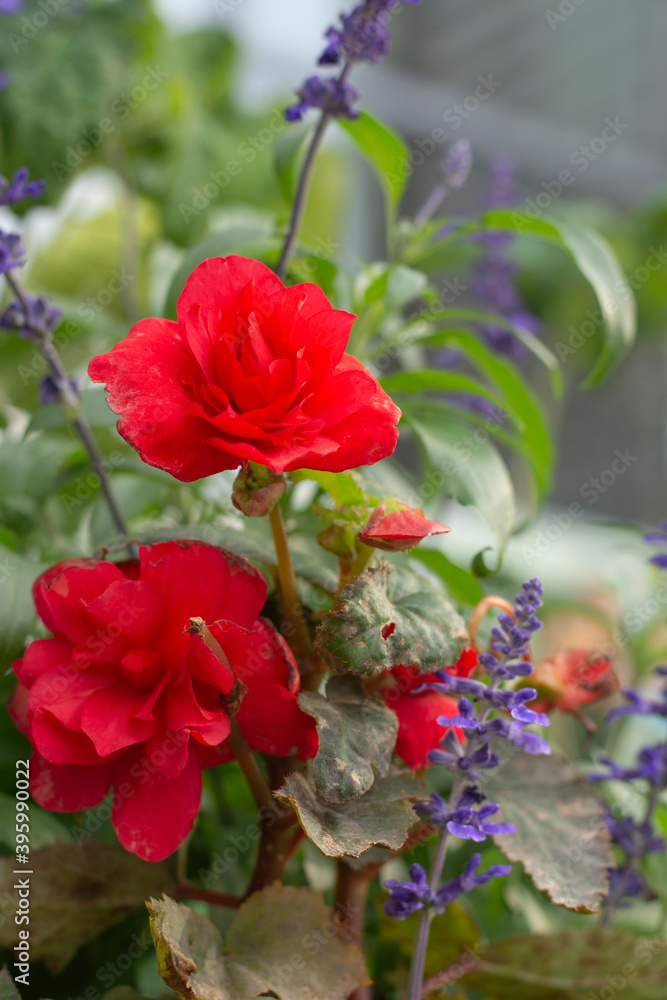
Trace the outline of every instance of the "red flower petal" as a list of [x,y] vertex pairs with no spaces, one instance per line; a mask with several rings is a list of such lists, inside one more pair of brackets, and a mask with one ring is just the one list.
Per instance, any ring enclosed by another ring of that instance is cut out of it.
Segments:
[[202,787],[200,762],[195,752],[189,751],[187,762],[176,778],[166,777],[139,751],[123,756],[116,764],[114,770],[114,794],[112,821],[121,845],[145,860],[157,862],[174,853],[192,829],[200,804]]
[[97,806],[103,801],[110,787],[113,764],[105,763],[94,766],[71,764],[56,765],[46,761],[36,752],[31,758],[31,794],[36,803],[46,809],[58,812],[73,812]]

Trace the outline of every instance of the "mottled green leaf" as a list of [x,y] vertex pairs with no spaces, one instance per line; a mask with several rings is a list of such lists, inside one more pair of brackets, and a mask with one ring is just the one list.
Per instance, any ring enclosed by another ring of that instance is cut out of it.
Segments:
[[664,1000],[667,990],[667,954],[664,937],[640,937],[626,931],[601,928],[581,927],[560,931],[550,935],[516,935],[491,942],[486,948],[478,945],[476,952],[479,958],[466,963],[471,970],[457,981],[462,985],[479,991],[490,1000],[596,1000],[603,997],[621,997],[625,1000]]
[[373,846],[382,846],[395,850],[401,848],[417,818],[410,801],[426,794],[424,788],[412,772],[403,771],[375,781],[372,788],[362,796],[349,802],[336,804],[328,802],[318,795],[315,788],[302,773],[290,774],[281,789],[274,794],[291,802],[307,835],[325,855],[332,857],[350,856],[356,857]]
[[332,669],[340,673],[377,674],[400,664],[411,664],[426,673],[452,664],[457,660],[467,640],[465,624],[445,595],[425,578],[382,562],[377,567],[367,570],[342,589],[333,610],[325,614],[316,636],[315,647]]
[[349,676],[332,676],[327,683],[326,698],[317,693],[303,692],[298,699],[303,710],[317,720],[319,748],[313,763],[313,773],[316,789],[328,802],[343,802],[360,797],[372,787],[375,778],[374,765],[381,776],[388,774],[398,730],[398,718],[383,702],[365,693],[360,678]]
[[[173,882],[167,863],[146,863],[118,846],[85,839],[80,843],[58,843],[31,853],[31,867],[35,874],[25,877],[30,879],[30,951],[33,960],[41,959],[52,972],[56,973],[66,966],[81,946],[140,907],[148,895],[168,889]],[[13,896],[17,876],[13,875],[14,857],[0,859],[0,898]],[[12,948],[18,939],[18,928],[13,921],[8,920],[0,926],[0,947]]]
[[267,995],[289,1000],[345,1000],[356,987],[368,980],[362,956],[355,946],[342,940],[336,933],[333,915],[320,896],[309,889],[275,885],[252,895],[240,908],[230,925],[225,949],[220,933],[207,918],[168,898],[150,900],[148,905],[160,974],[167,985],[183,1000],[250,1000]]
[[608,887],[606,869],[614,865],[601,804],[590,787],[565,760],[557,756],[529,756],[518,752],[485,780],[484,790],[489,798],[500,803],[503,821],[515,823],[517,833],[497,838],[498,845],[511,861],[520,861],[538,889],[546,891],[554,903],[579,912],[598,912]]

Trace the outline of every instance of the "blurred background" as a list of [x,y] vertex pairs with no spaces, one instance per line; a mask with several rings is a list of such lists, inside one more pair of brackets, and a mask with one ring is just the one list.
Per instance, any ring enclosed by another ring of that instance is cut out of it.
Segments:
[[[511,544],[504,567],[514,576],[538,572],[561,589],[595,587],[606,573],[613,590],[644,575],[634,567],[636,528],[652,527],[666,515],[664,310],[667,303],[667,123],[664,112],[667,9],[661,0],[632,5],[623,0],[426,0],[419,6],[403,4],[392,17],[392,56],[377,66],[362,66],[355,77],[367,107],[403,133],[410,145],[413,163],[403,212],[414,213],[435,184],[437,163],[453,140],[467,138],[476,161],[469,183],[445,202],[447,215],[475,216],[489,202],[492,171],[500,159],[510,176],[508,201],[527,214],[585,220],[608,238],[638,299],[640,336],[628,359],[599,388],[583,393],[579,386],[596,353],[596,304],[589,287],[563,255],[534,239],[517,238],[512,247],[520,292],[544,339],[562,360],[567,390],[559,402],[537,381],[557,432],[559,463],[545,513]],[[210,235],[230,231],[230,246],[239,226],[270,233],[272,212],[284,221],[287,208],[273,166],[285,134],[282,112],[301,80],[313,72],[325,28],[341,12],[337,0],[114,0],[27,0],[23,9],[1,21],[0,58],[10,82],[0,96],[0,147],[5,175],[22,164],[47,181],[46,195],[20,222],[29,247],[28,286],[54,296],[70,324],[61,349],[69,368],[83,381],[89,356],[120,338],[140,315],[164,313],[166,293],[188,250]],[[321,248],[320,281],[333,252],[354,272],[361,258],[382,258],[384,239],[380,190],[370,171],[338,132],[331,131],[318,171],[305,227],[311,245]],[[5,406],[34,411],[39,386],[29,345],[7,337],[0,346],[0,395]],[[450,506],[450,554],[462,563],[479,548],[485,528],[470,510]],[[471,305],[469,258],[434,260],[433,277],[457,304]],[[553,546],[543,533],[574,502],[583,513]],[[90,393],[92,419],[110,423],[101,395]],[[626,457],[622,475],[611,471],[618,452]]]
[[[471,218],[498,201],[530,216],[580,220],[598,229],[612,245],[638,302],[639,336],[628,357],[603,384],[584,392],[581,385],[599,350],[600,315],[590,287],[566,256],[547,244],[518,234],[509,252],[522,305],[536,332],[561,360],[566,390],[556,400],[542,371],[521,357],[555,428],[559,461],[546,507],[513,538],[492,588],[511,596],[522,579],[540,576],[548,594],[550,618],[539,651],[613,641],[620,671],[643,673],[665,652],[667,593],[640,537],[666,517],[667,125],[665,110],[667,10],[664,0],[425,0],[400,6],[392,17],[393,50],[389,60],[355,72],[365,107],[403,134],[411,149],[411,171],[402,213],[416,214],[437,181],[437,164],[456,139],[470,140],[475,164],[466,187],[449,195],[440,211],[449,217]],[[243,251],[245,240],[275,253],[275,220],[284,225],[289,208],[275,168],[290,134],[282,115],[298,84],[314,72],[325,30],[344,6],[337,0],[26,0],[20,10],[0,18],[0,66],[7,79],[0,96],[0,172],[8,178],[21,165],[46,181],[45,195],[18,217],[0,207],[0,229],[22,232],[28,249],[27,288],[52,297],[65,314],[55,340],[68,369],[84,389],[86,412],[105,454],[116,494],[137,533],[162,528],[193,535],[201,526],[239,532],[229,506],[231,476],[221,475],[190,489],[144,464],[119,438],[102,392],[86,379],[88,359],[115,344],[141,316],[172,314],[179,282],[206,255]],[[90,552],[115,534],[84,453],[57,408],[39,402],[44,365],[31,343],[3,333],[0,337],[0,555],[19,571],[0,576],[0,617],[10,622],[0,654],[8,667],[34,621],[29,589],[38,563]],[[384,214],[378,181],[341,132],[332,128],[316,172],[303,233],[312,249],[308,273],[332,295],[338,294],[328,261],[336,256],[354,276],[367,260],[385,260]],[[434,256],[428,270],[445,303],[480,308],[473,281],[474,247]],[[493,538],[476,511],[448,501],[438,515],[453,528],[442,549],[462,567]],[[103,950],[70,967],[72,989],[79,989],[108,953]],[[301,575],[324,585],[322,569],[294,540]],[[137,984],[157,990],[152,954],[139,961]],[[249,557],[266,540],[244,537]],[[205,800],[203,834],[214,807]],[[628,728],[625,752],[638,733]],[[521,487],[520,464],[511,469]]]

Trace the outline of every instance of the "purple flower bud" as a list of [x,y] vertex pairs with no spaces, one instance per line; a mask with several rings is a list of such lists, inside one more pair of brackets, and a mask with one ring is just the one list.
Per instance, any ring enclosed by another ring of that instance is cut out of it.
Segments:
[[14,205],[26,197],[38,198],[42,193],[46,182],[42,180],[28,181],[29,173],[28,168],[22,167],[17,170],[10,183],[5,177],[0,176],[0,205]]
[[13,268],[20,267],[24,265],[25,248],[19,235],[0,231],[0,273],[4,274]]
[[297,94],[299,102],[287,108],[285,112],[285,118],[289,121],[300,121],[310,108],[318,108],[335,117],[357,118],[359,113],[353,103],[359,98],[359,93],[351,84],[334,78],[328,79],[316,76],[312,76],[306,80]]
[[468,139],[462,138],[453,143],[447,152],[440,165],[439,170],[447,187],[453,190],[458,190],[465,185],[473,165],[472,147]]

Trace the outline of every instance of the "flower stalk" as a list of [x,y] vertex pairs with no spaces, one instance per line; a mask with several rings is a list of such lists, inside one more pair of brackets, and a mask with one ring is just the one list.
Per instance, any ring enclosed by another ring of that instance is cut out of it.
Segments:
[[[7,272],[4,277],[23,310],[26,326],[34,336],[38,348],[50,367],[52,381],[56,388],[66,416],[78,434],[88,454],[93,468],[100,482],[100,486],[116,529],[125,537],[129,537],[129,530],[123,513],[112,490],[99,447],[84,416],[80,397],[69,378],[61,359],[52,341],[51,331],[46,324],[34,318],[30,303],[24,289],[14,274]],[[130,551],[133,557],[137,556],[136,546],[130,545]]]

